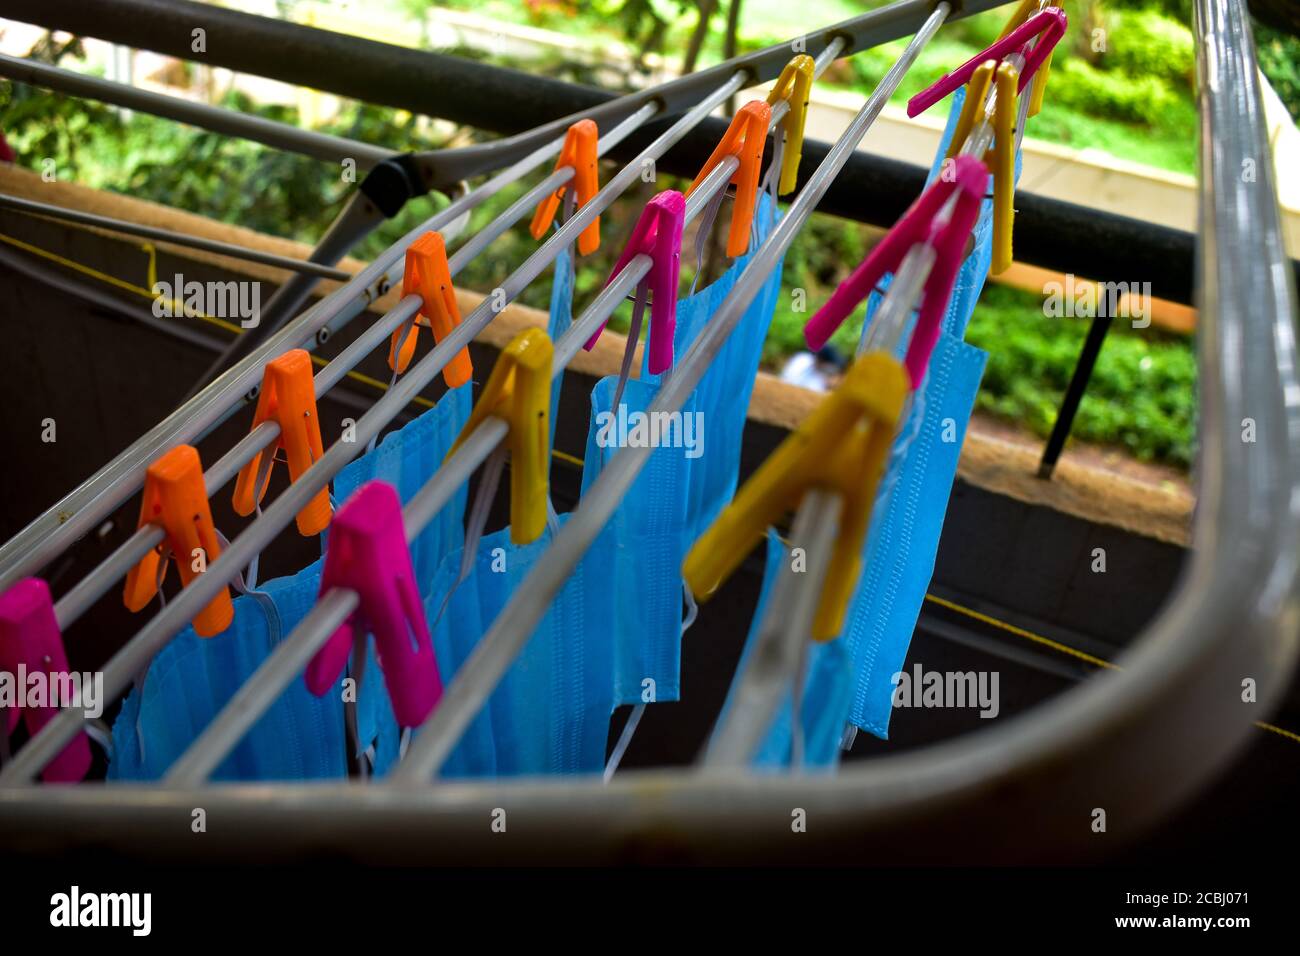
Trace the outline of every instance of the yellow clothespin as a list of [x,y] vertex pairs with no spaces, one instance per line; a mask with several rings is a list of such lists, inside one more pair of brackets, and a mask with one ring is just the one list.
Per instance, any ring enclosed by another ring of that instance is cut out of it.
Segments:
[[529,328],[519,333],[502,352],[463,429],[448,453],[448,459],[458,450],[468,435],[489,417],[499,417],[509,424],[509,432],[506,440],[511,459],[511,540],[518,545],[534,541],[546,526],[548,492],[550,387],[554,346],[547,334],[539,328]]
[[[1041,109],[1050,68],[1054,47],[1047,55],[1031,81],[1031,97],[1028,116],[1036,116]],[[1039,11],[1040,0],[1023,0],[999,34],[998,40],[1004,39],[1014,30],[1025,23],[1032,16]],[[1060,7],[1060,0],[1052,0],[1043,8]]]
[[808,488],[821,488],[839,493],[844,498],[840,528],[813,625],[813,639],[825,642],[838,636],[863,563],[862,551],[876,493],[909,388],[909,377],[900,362],[884,352],[870,352],[857,359],[842,381],[744,484],[733,500],[689,551],[683,565],[683,576],[698,601],[707,600],[745,558],[767,528],[786,513],[796,509]]
[[1015,125],[1018,111],[1017,88],[1019,73],[1010,63],[987,60],[975,69],[967,86],[966,96],[947,154],[949,160],[958,155],[975,125],[984,117],[985,103],[990,84],[994,84],[995,100],[991,120],[995,140],[982,158],[991,173],[994,182],[992,243],[990,273],[996,275],[1006,270],[1012,263],[1012,235],[1014,216]]
[[785,140],[782,166],[778,188],[778,195],[785,195],[793,191],[796,185],[798,168],[800,163],[808,103],[815,72],[815,61],[808,54],[801,54],[794,57],[784,68],[767,99],[767,103],[772,107],[784,99],[790,108],[781,122]]

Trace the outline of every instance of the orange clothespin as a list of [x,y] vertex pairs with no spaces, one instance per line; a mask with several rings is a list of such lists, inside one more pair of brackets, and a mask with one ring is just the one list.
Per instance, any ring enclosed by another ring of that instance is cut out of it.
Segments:
[[[391,337],[388,363],[390,368],[399,373],[406,371],[415,350],[418,326],[431,327],[436,343],[440,343],[461,321],[443,238],[439,232],[429,231],[411,244],[406,251],[402,296],[417,294],[423,301],[415,322],[396,330]],[[470,381],[473,371],[471,358],[467,346],[448,362],[443,371],[444,380],[450,389]]]
[[786,195],[795,189],[801,156],[808,104],[815,71],[815,61],[808,54],[800,54],[792,59],[785,67],[767,99],[768,105],[773,106],[784,99],[788,104],[788,111],[781,122],[785,140],[778,190],[778,195]]
[[[187,586],[220,556],[220,545],[212,519],[199,457],[196,449],[187,444],[173,449],[147,468],[138,528],[155,523],[167,533],[164,543],[144,557],[128,574],[124,591],[124,603],[133,613],[143,609],[157,593],[162,579],[160,574],[161,548],[168,547],[177,566],[183,586]],[[209,637],[219,634],[231,624],[234,612],[228,589],[224,588],[192,621],[199,636]]]
[[[588,118],[576,122],[569,127],[555,169],[570,167],[574,170],[573,185],[576,189],[577,207],[580,208],[593,198],[599,190],[597,156],[598,130],[596,123]],[[541,239],[551,225],[559,206],[560,201],[570,184],[567,183],[548,195],[537,208],[530,227],[530,233],[534,239]],[[596,251],[600,244],[599,221],[598,215],[581,233],[578,240],[578,249],[581,254],[588,255]]]
[[[271,455],[273,460],[277,450],[283,448],[286,453],[291,480],[297,480],[323,453],[310,355],[304,349],[294,349],[267,363],[252,426],[256,428],[266,421],[273,420],[280,426],[280,434],[275,445],[262,450],[239,471],[233,497],[233,507],[238,514],[246,516],[252,513],[265,494],[268,483],[262,473],[264,456]],[[329,525],[332,511],[326,486],[297,515],[297,528],[303,536],[317,535]],[[259,478],[263,478],[261,488],[255,487]],[[269,475],[269,461],[266,470]]]
[[748,250],[750,231],[756,200],[763,152],[770,122],[771,107],[765,101],[755,100],[746,104],[737,112],[723,137],[686,193],[687,198],[697,188],[708,174],[727,156],[737,156],[740,165],[730,181],[738,187],[728,237],[726,253],[729,258],[744,256]]
[[831,490],[844,497],[839,531],[814,619],[812,638],[822,642],[838,637],[863,564],[862,552],[878,485],[892,445],[910,383],[902,364],[885,352],[868,352],[853,363],[841,382],[751,476],[688,553],[682,567],[682,575],[698,601],[706,601],[734,571],[763,536],[765,529],[790,511],[797,510],[805,492],[813,487]]
[[544,329],[528,328],[518,334],[501,353],[460,434],[447,453],[447,459],[455,454],[470,434],[489,417],[500,417],[510,425],[506,440],[510,455],[511,504],[511,540],[518,545],[535,541],[546,527],[548,493],[550,388],[554,346]]

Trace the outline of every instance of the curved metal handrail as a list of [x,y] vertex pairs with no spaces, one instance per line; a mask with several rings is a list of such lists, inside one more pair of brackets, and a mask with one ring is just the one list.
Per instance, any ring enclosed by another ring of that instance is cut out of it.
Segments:
[[[442,783],[436,787],[402,789],[351,784],[218,786],[197,790],[91,786],[0,791],[0,835],[14,849],[37,849],[76,838],[139,851],[141,827],[149,829],[151,853],[193,853],[188,814],[197,805],[226,821],[216,856],[337,848],[361,858],[537,860],[680,859],[682,854],[734,861],[834,854],[869,846],[874,860],[1027,859],[1070,852],[1072,858],[1112,850],[1185,798],[1228,761],[1285,690],[1300,651],[1297,550],[1300,539],[1300,378],[1297,374],[1295,294],[1284,256],[1252,45],[1244,0],[1196,0],[1201,113],[1200,424],[1199,502],[1190,561],[1170,601],[1144,636],[1109,670],[1043,706],[978,735],[872,761],[829,778],[764,777],[738,773],[629,772],[611,781],[546,780],[506,784]],[[511,840],[499,840],[488,825],[495,808],[507,811]],[[806,814],[806,832],[793,833],[789,823],[796,808]],[[1256,681],[1258,703],[1243,701],[1242,681]],[[1094,831],[1095,810],[1106,811],[1106,833]]]

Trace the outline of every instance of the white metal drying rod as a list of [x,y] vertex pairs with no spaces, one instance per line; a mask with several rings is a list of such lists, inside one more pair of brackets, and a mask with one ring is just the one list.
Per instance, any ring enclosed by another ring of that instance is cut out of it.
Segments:
[[[654,162],[747,82],[749,73],[742,68],[664,131],[555,232],[502,284],[356,421],[355,442],[336,442],[234,539],[207,571],[186,587],[108,661],[104,668],[104,694],[111,700],[123,693],[143,667],[230,579],[292,522],[297,512],[459,352],[537,277],[561,252],[643,172],[644,162]],[[312,335],[342,309],[335,301],[362,293],[401,260],[406,247],[436,223],[449,222],[465,210],[455,202],[379,256],[367,269],[276,335],[131,447],[88,482],[109,482],[101,495],[118,494],[115,508],[143,482],[144,465],[162,451],[204,433],[194,423],[222,397],[233,405],[222,414],[210,414],[210,428],[232,414],[234,402],[260,381],[260,369],[268,359],[291,348],[308,327]],[[62,709],[0,772],[0,786],[29,784],[77,733],[84,718],[74,709]],[[16,563],[25,569],[38,568],[70,542],[59,539],[59,527]],[[140,456],[135,483],[105,477],[145,446],[153,450]],[[526,158],[516,178],[560,149],[562,138]],[[460,199],[462,203],[515,171],[518,164]],[[632,115],[642,122],[659,109],[651,102]],[[97,509],[88,505],[67,521],[67,526]],[[97,578],[94,586],[108,587]]]
[[[175,763],[164,779],[165,785],[183,787],[199,784],[214,772],[224,758],[261,717],[357,605],[355,591],[347,599],[330,596],[329,610],[314,612],[305,617],[232,698],[214,720]],[[507,436],[508,424],[492,415],[469,434],[464,444],[435,472],[403,509],[404,529],[408,542],[415,538]],[[561,376],[570,361],[603,325],[650,270],[654,259],[641,253],[628,261],[554,345],[551,378]],[[721,194],[740,164],[733,155],[719,163],[685,201],[684,224],[693,222],[715,196]],[[814,62],[814,74],[818,77],[841,52],[843,41],[835,37]],[[767,133],[777,129],[790,107],[784,99],[773,106]]]
[[[804,677],[798,663],[805,658],[797,653],[811,637],[811,619],[792,610],[816,606],[825,574],[812,574],[816,553],[811,547],[832,548],[841,510],[821,504],[813,510],[803,535],[817,545],[808,545],[809,573],[793,574],[787,565],[774,587],[749,665],[739,676],[734,694],[736,703],[712,737],[702,760],[708,768],[746,767],[769,729],[783,694],[792,690],[797,701]],[[919,307],[924,285],[936,260],[934,249],[927,241],[915,244],[904,257],[872,321],[864,327],[856,355],[879,350],[893,355],[901,342],[911,315]],[[986,96],[982,118],[965,140],[959,155],[982,158],[992,144],[994,129],[989,117],[996,103],[996,88],[991,84]],[[1016,149],[1022,136],[1031,97],[1029,86],[1017,102]],[[946,202],[935,219],[939,224],[950,217],[956,205],[956,195]],[[1024,68],[1024,48],[1006,58],[1018,71]],[[1048,7],[1048,0],[1040,0],[1035,14]],[[872,508],[883,507],[885,499],[878,495]],[[797,712],[792,716],[797,729],[802,716]],[[906,415],[900,417],[899,428],[906,423]],[[800,506],[799,517],[805,516],[805,506]]]
[[[648,447],[627,446],[613,456],[554,539],[544,558],[537,562],[475,648],[389,778],[396,785],[424,785],[438,771],[549,608],[557,593],[604,527],[654,450]],[[919,54],[947,17],[950,7],[941,1],[932,12],[805,185],[764,245],[759,249],[716,314],[661,385],[647,413],[651,416],[679,411],[769,275]]]
[[[802,616],[793,609],[816,608],[825,572],[814,574],[814,561],[820,557],[812,547],[832,548],[841,512],[822,501],[814,507],[808,504],[809,492],[799,510],[799,518],[812,509],[803,535],[811,542],[804,551],[809,557],[808,573],[793,574],[787,565],[774,587],[749,666],[739,676],[734,694],[736,702],[711,739],[702,760],[706,768],[746,767],[770,727],[783,694],[792,691],[797,702],[805,675],[799,666],[804,657],[797,653],[811,637],[811,616]],[[894,354],[906,330],[908,320],[919,305],[924,285],[936,260],[934,249],[927,241],[915,244],[905,255],[871,323],[864,327],[856,355],[874,350]],[[996,103],[996,88],[989,85],[982,118],[964,142],[959,154],[981,158],[992,144],[994,129],[989,117]],[[1018,101],[1016,149],[1021,141],[1030,98],[1028,86]],[[936,218],[941,223],[950,217],[956,204],[955,195],[946,202]],[[1018,71],[1024,68],[1024,48],[1006,58]],[[877,495],[872,508],[883,507],[884,499]],[[1036,13],[1048,7],[1048,0],[1040,0]],[[797,731],[801,717],[797,711],[793,716]],[[906,422],[906,415],[900,417],[899,428]]]
[[[153,548],[163,541],[165,534],[160,527],[150,524],[138,530],[55,604],[55,613],[60,629],[64,630],[83,614]],[[405,297],[315,375],[314,392],[318,400],[326,394],[371,351],[416,314],[422,304],[419,296],[411,295]],[[205,489],[209,499],[229,482],[244,466],[280,436],[279,424],[269,420],[251,431],[205,472]],[[488,232],[490,242],[511,226],[520,215],[526,201],[535,204],[546,194],[564,184],[574,174],[569,166],[551,173],[481,231],[475,241]],[[598,152],[608,151],[637,129],[654,111],[647,105],[598,141]],[[461,249],[449,258],[449,271],[453,276],[470,260]]]
[[[730,706],[711,738],[701,761],[708,768],[747,768],[778,710],[801,676],[804,647],[809,640],[823,585],[830,562],[843,505],[842,496],[837,492],[814,488],[803,494],[790,534],[791,546],[802,548],[808,559],[805,570],[798,572],[786,561],[768,597],[765,613],[743,669],[732,693]],[[800,695],[795,691],[796,711],[793,716],[796,728],[801,720],[796,708]]]
[[[917,243],[905,255],[897,270],[872,322],[863,328],[856,355],[875,350],[893,352],[901,340],[907,321],[919,302],[922,289],[935,262],[934,249],[927,243]],[[996,103],[996,86],[990,83],[980,121],[970,131],[960,151],[960,155],[981,159],[993,143],[994,130],[990,117]],[[1019,98],[1017,120],[1015,128],[1015,147],[1017,151],[1023,138],[1031,96],[1031,82]],[[957,198],[955,194],[944,205],[936,217],[936,225],[948,221],[955,207]],[[1023,47],[1003,61],[1012,64],[1018,73],[1024,68],[1026,57]],[[1051,6],[1048,0],[1039,0],[1034,16]],[[1037,42],[1045,42],[1040,36]]]

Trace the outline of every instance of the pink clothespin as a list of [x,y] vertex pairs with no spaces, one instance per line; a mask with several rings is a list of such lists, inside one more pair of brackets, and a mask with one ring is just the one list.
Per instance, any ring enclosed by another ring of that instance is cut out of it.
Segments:
[[1039,67],[1066,32],[1067,14],[1059,8],[1052,7],[1041,11],[991,46],[910,99],[907,108],[908,117],[915,117],[969,81],[975,70],[983,63],[990,60],[999,62],[1022,47],[1036,36],[1043,34],[1026,56],[1024,68],[1020,71],[1017,92],[1022,92]]
[[[680,253],[684,226],[685,198],[679,191],[667,190],[656,195],[647,203],[621,255],[606,282],[606,286],[636,255],[644,253],[653,259],[651,270],[641,284],[648,284],[652,294],[648,367],[651,374],[659,374],[672,366],[676,303],[680,268]],[[594,347],[603,329],[603,324],[584,345],[588,351]]]
[[[31,675],[45,674],[47,700],[52,701],[50,706],[23,707],[20,698],[18,707],[8,711],[7,720],[0,731],[9,734],[15,729],[21,709],[30,735],[34,736],[54,717],[59,708],[51,695],[71,683],[61,678],[71,676],[49,589],[44,580],[28,577],[16,583],[0,597],[0,670],[10,674],[21,695],[31,687]],[[91,752],[86,734],[80,732],[42,772],[42,780],[52,783],[73,783],[83,779],[91,766]]]
[[350,618],[340,626],[308,665],[305,676],[308,688],[319,697],[328,692],[337,681],[354,646],[355,629],[360,628],[374,635],[384,678],[398,723],[406,728],[421,725],[441,696],[442,687],[404,530],[400,502],[393,486],[375,479],[362,486],[336,513],[331,524],[319,592],[322,596],[335,587],[351,589],[360,595],[360,605]]
[[[939,332],[958,269],[963,261],[964,245],[976,222],[987,185],[988,173],[983,163],[973,157],[960,155],[953,162],[951,177],[942,175],[934,181],[808,322],[804,330],[806,343],[814,352],[822,347],[838,326],[875,288],[886,273],[896,270],[913,246],[927,242],[935,251],[935,261],[924,284],[917,322],[904,361],[914,390],[923,378]],[[934,220],[955,192],[958,198],[949,221],[937,225]]]

